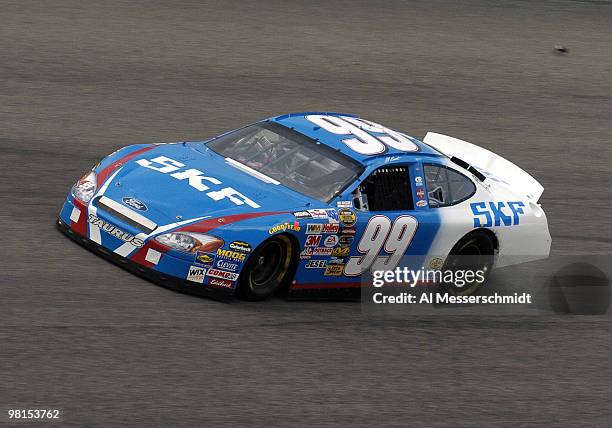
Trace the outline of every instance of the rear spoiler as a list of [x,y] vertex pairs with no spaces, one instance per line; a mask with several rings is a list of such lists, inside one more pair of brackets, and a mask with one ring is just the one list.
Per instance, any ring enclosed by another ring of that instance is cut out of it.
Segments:
[[428,132],[423,142],[449,157],[453,161],[474,174],[482,181],[486,179],[504,184],[517,194],[523,195],[534,202],[538,201],[544,190],[542,185],[526,172],[511,162],[488,150],[465,141],[433,132]]

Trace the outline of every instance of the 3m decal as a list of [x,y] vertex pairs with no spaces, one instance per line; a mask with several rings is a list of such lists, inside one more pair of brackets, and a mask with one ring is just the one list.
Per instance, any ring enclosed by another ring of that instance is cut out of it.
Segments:
[[218,186],[223,185],[221,181],[213,177],[205,176],[203,172],[197,169],[188,169],[179,172],[180,169],[186,167],[186,165],[173,159],[164,156],[160,156],[152,159],[140,159],[135,162],[142,167],[157,171],[164,174],[170,174],[171,177],[178,180],[187,180],[188,185],[201,192],[207,192],[206,195],[215,201],[219,201],[223,199],[228,199],[236,205],[243,205],[245,203],[253,208],[260,208],[260,205],[231,187],[225,187],[218,190],[211,190],[210,185]]
[[305,268],[325,268],[326,266],[326,261],[317,259],[318,260],[310,260],[306,263]]
[[[408,248],[416,232],[418,226],[418,222],[414,217],[406,215],[400,216],[392,223],[388,217],[381,215],[376,215],[371,217],[369,221],[356,250],[362,255],[350,257],[346,265],[344,272],[346,276],[358,276],[372,267],[373,270],[393,270],[397,265]],[[383,256],[379,257],[379,254],[382,249],[390,256]]]
[[110,235],[115,237],[136,247],[141,247],[144,245],[144,241],[141,239],[136,237],[132,234],[125,232],[113,225],[103,220],[92,214],[89,214],[88,219],[89,223],[99,228],[104,231]]
[[237,273],[230,272],[217,269],[211,269],[213,268],[207,270],[207,276],[226,280],[233,281],[237,280],[239,276]]
[[[341,140],[352,150],[363,155],[373,155],[383,153],[390,147],[405,152],[414,152],[419,150],[415,142],[409,137],[396,131],[392,130],[374,122],[359,118],[344,116],[318,115],[307,115],[305,118],[316,125],[331,133],[338,135],[345,135],[348,137]],[[381,134],[383,135],[372,135],[372,133]]]
[[203,283],[204,277],[206,273],[206,269],[201,267],[195,266],[190,266],[186,280],[199,283]]
[[306,238],[305,247],[318,247],[321,241],[321,235],[307,235]]
[[514,201],[510,202],[489,202],[488,207],[486,202],[477,202],[469,204],[474,215],[473,223],[475,228],[479,227],[508,226],[519,225],[520,216],[525,214],[524,208],[525,204],[519,201]]

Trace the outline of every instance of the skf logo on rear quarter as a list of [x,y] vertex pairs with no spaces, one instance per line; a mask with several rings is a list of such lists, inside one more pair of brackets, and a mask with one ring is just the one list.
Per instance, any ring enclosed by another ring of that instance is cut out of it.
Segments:
[[201,267],[195,266],[190,266],[189,270],[188,271],[187,280],[190,281],[199,283],[203,283],[204,277],[206,273],[206,269]]
[[186,165],[173,159],[164,156],[160,156],[150,160],[144,159],[137,160],[136,163],[142,167],[157,171],[164,174],[173,173],[169,176],[178,180],[187,180],[188,185],[201,192],[207,192],[206,195],[213,200],[218,201],[226,198],[236,205],[243,205],[245,203],[253,208],[260,208],[260,205],[231,187],[225,187],[211,192],[210,184],[219,187],[223,182],[213,177],[205,176],[203,172],[197,169],[192,168],[179,172],[180,169],[186,167]]
[[144,203],[137,199],[132,197],[124,197],[123,199],[122,197],[122,202],[126,205],[140,211],[147,211],[148,207]]
[[89,214],[88,219],[89,223],[99,228],[110,235],[123,241],[127,242],[136,247],[141,247],[144,245],[144,241],[142,239],[138,238],[131,234],[123,231],[115,226],[99,218],[92,214]]
[[246,254],[235,251],[222,249],[218,249],[217,252],[217,256],[223,258],[240,262],[244,262],[246,258]]
[[287,222],[274,226],[273,227],[269,229],[269,234],[274,234],[279,232],[283,232],[289,230],[296,231],[297,233],[301,229],[299,224],[297,221],[292,223]]
[[243,241],[233,241],[233,242],[229,244],[229,248],[235,251],[247,254],[251,252],[253,250],[252,249],[251,245]]
[[519,201],[514,201],[510,202],[489,202],[487,208],[487,203],[483,202],[477,202],[469,204],[474,215],[474,227],[510,226],[519,225],[520,217],[518,216],[525,214],[524,210],[525,204]]

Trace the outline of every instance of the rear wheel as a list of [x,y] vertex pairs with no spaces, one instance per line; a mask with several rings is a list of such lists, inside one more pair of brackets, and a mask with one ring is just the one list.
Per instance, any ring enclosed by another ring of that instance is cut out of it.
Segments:
[[[478,230],[463,237],[452,249],[443,267],[443,271],[462,271],[483,272],[481,277],[476,276],[470,281],[466,281],[460,286],[455,283],[445,285],[445,290],[455,295],[464,296],[474,294],[480,289],[485,282],[493,266],[494,260],[495,244],[489,233],[483,230]],[[454,278],[459,278],[455,274]]]
[[237,292],[239,296],[247,300],[257,301],[264,300],[276,292],[288,279],[291,265],[293,246],[290,238],[283,235],[278,235],[263,242],[251,255],[241,273]]

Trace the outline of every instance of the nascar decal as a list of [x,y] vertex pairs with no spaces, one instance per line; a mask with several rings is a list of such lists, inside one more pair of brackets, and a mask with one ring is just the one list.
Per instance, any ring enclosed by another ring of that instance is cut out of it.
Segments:
[[475,217],[473,220],[474,227],[490,227],[494,225],[497,226],[508,226],[519,225],[519,216],[525,214],[524,208],[525,204],[519,201],[512,202],[489,202],[488,204],[484,202],[479,202],[471,203],[470,207]]
[[89,214],[88,219],[90,224],[95,226],[104,231],[110,235],[115,237],[138,248],[144,245],[143,239],[138,238],[135,236],[122,230],[111,224],[99,218],[93,214]]
[[203,283],[204,277],[206,273],[206,269],[198,266],[190,266],[189,270],[188,271],[187,280],[190,281],[199,283]]
[[338,211],[339,218],[343,225],[347,227],[349,227],[353,226],[356,222],[356,213],[352,210],[348,208],[343,208]]
[[[362,255],[350,257],[345,267],[344,273],[348,276],[356,276],[360,275],[376,264],[373,268],[375,270],[393,270],[397,265],[407,250],[416,232],[418,226],[418,222],[414,217],[406,215],[400,216],[393,222],[387,217],[382,215],[374,215],[368,223],[357,248],[358,252]],[[379,257],[379,253],[383,250],[390,255]]]
[[[415,152],[419,150],[415,142],[409,137],[401,133],[392,130],[374,122],[359,118],[344,116],[316,115],[308,115],[304,118],[331,133],[339,135],[345,135],[349,137],[342,140],[351,150],[363,155],[372,155],[384,153],[388,146],[400,151],[409,152]],[[382,135],[372,135],[371,133],[384,134]]]
[[278,232],[283,232],[288,230],[295,231],[297,232],[301,230],[299,223],[297,221],[292,223],[287,222],[271,227],[268,232],[270,234],[274,234]]
[[207,270],[207,276],[232,281],[234,281],[238,279],[239,275],[238,273],[230,272],[217,269],[211,269],[213,268]]
[[[203,171],[193,168],[178,172],[187,165],[165,156],[160,156],[149,160],[143,159],[135,161],[140,166],[166,174],[170,174],[170,177],[179,180],[187,180],[188,185],[201,192],[207,192],[206,195],[212,199],[218,201],[226,198],[236,205],[243,205],[245,203],[253,208],[260,208],[260,205],[231,187],[218,188],[223,182],[213,177],[205,176]],[[209,185],[215,185],[219,190],[210,191]]]

